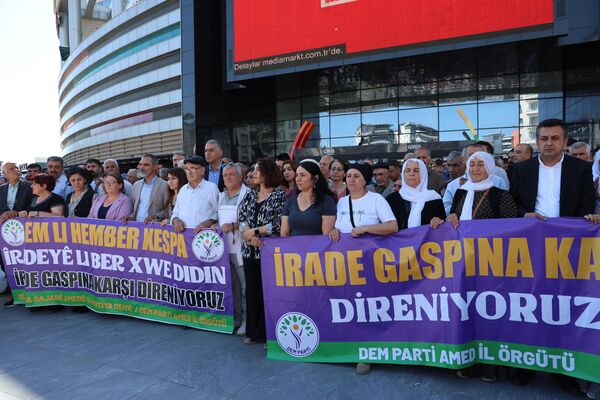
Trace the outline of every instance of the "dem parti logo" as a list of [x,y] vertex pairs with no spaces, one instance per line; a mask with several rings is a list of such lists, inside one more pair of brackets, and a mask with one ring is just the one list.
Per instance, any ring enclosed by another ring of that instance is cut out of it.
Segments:
[[321,8],[329,7],[338,5],[346,3],[353,2],[357,1],[358,0],[320,0],[321,4]]
[[25,240],[25,232],[24,225],[19,221],[14,219],[10,219],[3,224],[1,230],[1,234],[4,241],[8,244],[12,246],[20,246],[24,244]]
[[219,260],[223,255],[225,247],[223,239],[217,234],[211,230],[205,230],[196,234],[192,242],[192,249],[194,254],[200,261],[207,262],[213,262]]
[[295,312],[291,312],[283,315],[276,324],[276,335],[277,341],[280,346],[285,352],[294,357],[305,357],[313,353],[319,345],[319,332],[316,325],[313,320],[303,313]]

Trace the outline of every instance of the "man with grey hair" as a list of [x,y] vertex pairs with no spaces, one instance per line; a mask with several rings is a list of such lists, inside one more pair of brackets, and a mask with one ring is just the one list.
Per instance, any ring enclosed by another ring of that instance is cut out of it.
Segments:
[[326,180],[330,178],[330,173],[329,168],[334,159],[332,156],[327,155],[323,156],[322,156],[319,162],[319,166],[322,173]]
[[435,171],[431,168],[431,157],[430,152],[426,147],[421,147],[416,149],[414,154],[415,158],[419,159],[423,161],[428,170],[428,185],[427,189],[436,191],[441,194],[444,188],[445,184],[445,180],[442,174]]
[[68,180],[64,172],[64,163],[62,158],[58,156],[52,156],[47,158],[47,169],[48,173],[55,178],[55,186],[52,192],[66,199],[66,197],[69,193],[73,192],[73,188],[68,184]]
[[173,167],[176,167],[183,168],[184,164],[184,160],[188,157],[187,156],[184,152],[178,151],[173,154],[172,159]]
[[[103,163],[103,169],[105,174],[112,173],[116,174],[120,174],[120,169],[117,160],[113,159],[106,159]],[[131,198],[133,186],[131,182],[126,179],[124,183],[125,194]],[[104,187],[103,185],[99,185],[96,191],[99,196],[105,194]]]
[[132,185],[140,179],[139,176],[139,172],[137,169],[133,168],[131,169],[129,169],[126,175],[127,177],[127,181],[129,181]]
[[223,149],[221,145],[218,141],[211,139],[206,142],[204,150],[205,158],[207,165],[204,177],[207,181],[214,183],[218,187],[219,191],[222,191],[224,187],[222,172],[223,163],[222,159],[223,155]]
[[447,169],[450,176],[450,180],[456,179],[465,174],[465,164],[461,152],[457,151],[453,151],[448,154],[446,162]]
[[244,316],[245,304],[245,280],[242,256],[242,239],[239,228],[238,208],[241,202],[250,189],[243,184],[243,175],[239,164],[229,163],[224,165],[222,174],[225,187],[224,191],[219,194],[218,201],[218,222],[211,227],[214,228],[220,227],[226,237],[232,275],[232,283],[234,314],[234,326],[237,330],[237,334],[242,336],[246,334],[245,320]]
[[581,159],[585,161],[592,161],[592,159],[590,153],[590,146],[588,143],[582,142],[577,142],[572,144],[569,148],[570,150],[569,154],[574,157]]
[[[19,211],[27,210],[31,204],[33,195],[30,183],[22,179],[18,165],[14,162],[9,161],[3,163],[1,167],[2,175],[7,179],[7,183],[0,185],[0,224],[7,220],[7,219],[17,217]],[[11,307],[15,304],[9,290],[9,300],[3,305],[6,307]],[[4,270],[1,258],[0,259],[0,264]],[[0,279],[0,286],[2,286],[2,279]]]
[[157,176],[158,170],[158,161],[157,157],[151,154],[144,154],[141,158],[137,168],[141,171],[142,179],[134,183],[131,197],[134,205],[132,214],[128,218],[128,220],[133,220],[147,223],[153,221],[160,221],[164,219],[169,197],[169,188],[167,182],[161,179]]

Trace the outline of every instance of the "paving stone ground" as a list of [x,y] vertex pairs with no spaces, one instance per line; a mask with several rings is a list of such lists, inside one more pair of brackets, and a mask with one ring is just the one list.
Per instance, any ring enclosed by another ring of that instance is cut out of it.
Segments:
[[267,360],[263,345],[244,345],[241,337],[208,332],[131,318],[93,313],[78,314],[69,309],[56,313],[44,311],[33,313],[21,306],[2,308],[7,297],[0,297],[0,400],[34,400],[169,399],[254,399],[265,400],[360,399],[364,400],[385,399],[570,399],[548,375],[538,375],[533,383],[525,387],[517,387],[506,381],[485,383],[477,379],[459,379],[453,371],[435,368],[396,366],[376,366],[369,375],[357,376],[354,365],[283,362]]

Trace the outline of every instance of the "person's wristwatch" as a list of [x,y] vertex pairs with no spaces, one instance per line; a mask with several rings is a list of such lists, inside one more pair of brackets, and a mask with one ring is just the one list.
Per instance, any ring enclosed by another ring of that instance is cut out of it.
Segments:
[[260,233],[259,228],[255,228],[254,231],[254,233],[256,237],[260,237]]

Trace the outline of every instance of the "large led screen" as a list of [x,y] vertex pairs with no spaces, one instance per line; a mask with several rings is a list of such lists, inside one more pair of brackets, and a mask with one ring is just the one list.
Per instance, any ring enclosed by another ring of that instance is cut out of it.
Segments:
[[416,46],[449,39],[466,38],[489,33],[518,31],[553,23],[554,0],[233,0],[233,44],[233,63],[230,67],[234,77],[302,65],[319,63],[375,53],[389,53],[406,46]]

